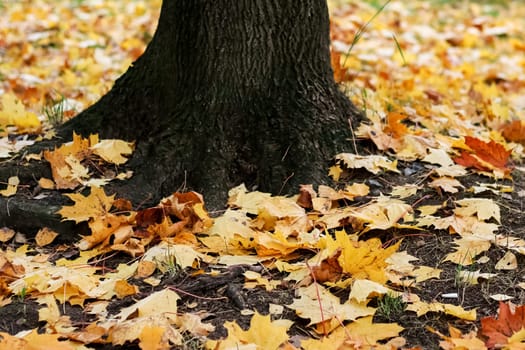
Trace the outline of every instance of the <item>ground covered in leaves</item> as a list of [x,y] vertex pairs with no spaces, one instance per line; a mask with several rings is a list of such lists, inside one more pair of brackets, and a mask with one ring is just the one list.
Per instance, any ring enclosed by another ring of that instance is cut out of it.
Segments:
[[[231,190],[227,211],[207,213],[204,197],[196,193],[175,193],[151,209],[104,192],[103,184],[133,175],[125,171],[126,156],[133,152],[132,140],[74,139],[73,143],[43,154],[27,155],[27,161],[49,161],[53,179],[39,179],[39,188],[29,188],[15,177],[2,180],[0,195],[9,196],[22,190],[38,198],[58,189],[71,201],[59,211],[64,220],[77,222],[84,235],[59,236],[43,227],[36,235],[0,228],[0,348],[55,349],[165,348],[252,349],[463,349],[522,348],[525,306],[525,214],[525,169],[523,165],[525,137],[525,39],[522,29],[525,6],[518,2],[391,1],[383,8],[376,2],[331,1],[334,74],[342,87],[368,117],[355,131],[352,150],[336,156],[336,163],[328,170],[338,185],[304,185],[292,198],[247,191],[242,185]],[[5,159],[37,138],[52,135],[52,127],[94,102],[141,52],[153,32],[161,1],[106,2],[86,1],[55,1],[52,6],[41,1],[3,2],[0,23],[0,128],[0,158]],[[88,196],[75,192],[86,185],[92,187]]]

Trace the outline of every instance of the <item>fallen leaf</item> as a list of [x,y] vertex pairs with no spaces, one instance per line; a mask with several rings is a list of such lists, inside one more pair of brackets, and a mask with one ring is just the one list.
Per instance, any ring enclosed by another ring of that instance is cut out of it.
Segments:
[[287,332],[293,323],[290,320],[282,319],[271,321],[270,315],[262,316],[256,311],[250,322],[250,327],[245,331],[235,322],[226,322],[224,325],[228,332],[228,337],[222,340],[206,342],[206,348],[216,350],[239,349],[277,349],[288,340],[288,336]]
[[121,299],[128,296],[136,294],[139,290],[137,286],[129,284],[126,280],[116,280],[114,289],[116,294],[117,298]]
[[335,156],[335,159],[343,164],[348,168],[364,168],[370,172],[374,174],[378,174],[381,170],[387,170],[398,173],[400,172],[397,168],[397,160],[392,161],[387,158],[383,156],[376,155],[362,156],[354,154],[348,153],[342,153]]
[[20,182],[18,177],[17,176],[13,176],[8,179],[7,186],[7,188],[3,190],[0,190],[0,195],[4,196],[5,197],[9,197],[15,195],[17,191],[18,186]]
[[454,202],[461,207],[454,209],[455,214],[463,217],[472,215],[476,214],[479,221],[485,221],[494,218],[500,224],[500,209],[498,205],[491,199],[483,198],[465,198]]
[[[171,345],[182,345],[183,338],[178,330],[172,326],[174,315],[167,317],[159,311],[159,313],[154,313],[148,316],[141,316],[122,321],[110,323],[112,326],[108,335],[108,341],[113,345],[122,345],[128,342],[132,342],[136,340],[143,341],[146,346],[159,346],[159,349],[169,349]],[[154,334],[147,334],[148,330],[153,330]],[[162,334],[159,340],[159,334],[162,330]],[[155,344],[156,340],[159,342]]]
[[27,111],[24,106],[14,94],[4,92],[1,97],[0,100],[2,107],[0,110],[0,128],[2,129],[9,125],[17,126],[19,133],[25,133],[29,132],[38,133],[41,128],[41,124],[36,114]]
[[524,144],[525,146],[525,120],[515,120],[511,122],[504,125],[501,130],[503,137],[509,141]]
[[508,301],[514,299],[514,298],[515,297],[504,294],[492,294],[494,295],[490,295],[490,298],[496,301]]
[[325,237],[319,241],[318,247],[322,249],[327,249],[328,252],[333,252],[341,248],[341,254],[338,260],[343,272],[350,275],[355,279],[368,279],[383,284],[387,281],[385,270],[388,265],[386,259],[396,252],[401,241],[385,249],[379,239],[373,238],[366,241],[352,241],[349,235],[343,230],[335,231],[335,240],[330,236]]
[[15,337],[3,332],[0,332],[0,350],[12,350],[16,349],[33,350],[76,350],[75,346],[67,340],[63,341],[58,340],[63,337],[58,334],[39,334],[35,328],[28,333],[21,337]]
[[6,227],[2,227],[1,229],[0,227],[0,242],[4,242],[3,243],[7,242],[13,238],[15,236],[16,232],[16,231]]
[[507,251],[503,257],[496,263],[495,268],[497,270],[512,270],[517,269],[518,265],[517,259],[515,255],[511,251]]
[[486,338],[486,346],[490,348],[496,348],[510,346],[507,348],[512,349],[510,341],[511,337],[525,328],[525,306],[517,306],[509,302],[509,303],[500,302],[499,305],[498,317],[485,317],[481,319],[481,325],[480,334]]
[[443,339],[440,343],[441,348],[447,350],[462,350],[466,349],[473,350],[486,350],[487,348],[482,340],[478,338],[476,332],[472,331],[466,334],[462,334],[460,330],[449,325],[449,330],[450,336],[446,336],[435,330],[429,327],[426,328],[431,332],[438,335]]
[[165,333],[165,329],[159,326],[151,326],[147,325],[143,327],[139,336],[139,347],[143,350],[168,350],[170,347],[167,341],[162,339]]
[[295,310],[299,317],[309,319],[310,325],[328,321],[335,319],[339,322],[346,320],[355,320],[360,317],[374,315],[375,309],[362,304],[350,301],[342,304],[339,299],[319,284],[314,283],[309,286],[304,288],[299,288],[296,292],[300,299],[294,299],[293,303],[285,306],[291,309]]
[[57,212],[62,216],[62,221],[71,220],[77,223],[105,215],[110,209],[114,200],[114,195],[108,197],[102,188],[92,187],[89,195],[85,196],[81,194],[64,194],[76,203],[72,206],[65,206]]
[[489,280],[490,279],[497,276],[497,274],[491,273],[481,273],[480,270],[473,271],[463,270],[462,270],[457,273],[457,277],[460,281],[468,284],[469,285],[476,285],[479,283],[479,279]]
[[450,193],[457,193],[460,189],[465,187],[457,180],[453,178],[447,177],[442,177],[434,180],[428,183],[428,186],[434,188],[440,188],[444,191]]
[[511,168],[507,166],[511,152],[510,150],[506,150],[504,146],[492,140],[489,142],[485,142],[476,138],[468,136],[465,136],[465,144],[472,150],[471,152],[463,151],[459,157],[454,158],[455,162],[466,167],[473,167],[479,170],[486,171],[494,171],[496,176],[500,178],[508,174],[511,170]]
[[395,186],[392,188],[391,195],[393,197],[397,197],[401,199],[407,198],[416,194],[419,189],[421,189],[421,187],[417,185],[411,184],[406,184],[408,185],[403,185]]
[[338,249],[331,255],[324,259],[317,265],[311,266],[311,270],[315,281],[321,283],[329,281],[334,283],[342,277],[342,269],[340,265],[338,260],[341,254],[341,249]]
[[47,189],[51,190],[55,188],[55,185],[53,181],[49,179],[45,178],[40,178],[38,182],[39,186],[43,189]]
[[349,298],[354,300],[359,303],[363,303],[374,297],[381,296],[385,294],[390,293],[395,294],[395,292],[384,286],[376,282],[365,280],[358,279],[353,282],[350,293]]
[[36,243],[38,246],[42,247],[47,245],[53,242],[54,240],[58,235],[58,233],[48,228],[41,228],[37,233],[35,237]]
[[123,320],[134,317],[135,314],[138,317],[146,317],[161,314],[166,314],[166,317],[175,319],[177,311],[177,300],[181,298],[175,292],[169,289],[165,289],[153,293],[130,306],[123,308],[116,316],[118,319]]
[[356,349],[355,345],[359,344],[363,344],[363,348],[370,349],[393,349],[404,348],[404,342],[398,343],[398,346],[391,346],[387,343],[384,348],[381,347],[386,339],[397,337],[404,328],[395,323],[378,323],[372,322],[372,316],[366,316],[358,319],[343,327],[340,327],[333,331],[331,334],[320,339],[309,339],[301,341],[301,348],[305,350],[334,349]]
[[134,145],[133,143],[129,143],[121,140],[111,139],[102,140],[90,147],[94,154],[98,155],[107,162],[118,165],[124,164],[128,160],[124,155],[131,155],[133,151]]
[[476,311],[475,309],[467,311],[460,306],[435,302],[428,303],[420,301],[416,301],[407,305],[406,310],[416,312],[417,316],[419,317],[429,312],[440,312],[466,320],[471,321],[476,321]]
[[438,164],[442,167],[448,167],[453,165],[454,163],[453,161],[445,150],[441,149],[438,149],[432,148],[428,150],[428,155],[423,158],[422,161],[434,164]]

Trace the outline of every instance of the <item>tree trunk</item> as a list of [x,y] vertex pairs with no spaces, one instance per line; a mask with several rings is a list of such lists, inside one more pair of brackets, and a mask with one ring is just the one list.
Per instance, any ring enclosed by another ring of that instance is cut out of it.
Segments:
[[208,207],[219,208],[224,206],[228,189],[243,182],[250,188],[279,193],[295,192],[300,184],[325,182],[328,162],[336,153],[349,148],[351,134],[348,120],[358,118],[358,112],[335,84],[330,64],[329,41],[329,22],[326,0],[279,1],[265,0],[164,0],[157,30],[146,51],[115,84],[112,90],[95,104],[61,127],[57,133],[64,138],[71,138],[72,131],[86,135],[97,132],[102,138],[118,138],[137,141],[137,149],[129,163],[135,174],[131,181],[109,188],[138,203],[148,199],[152,202],[176,190],[189,189],[203,193]]

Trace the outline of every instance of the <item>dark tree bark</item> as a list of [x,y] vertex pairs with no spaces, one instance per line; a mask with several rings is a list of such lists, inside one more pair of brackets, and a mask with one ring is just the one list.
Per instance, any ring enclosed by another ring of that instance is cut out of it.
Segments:
[[64,139],[70,138],[73,131],[86,135],[97,132],[102,138],[118,138],[136,141],[137,149],[129,163],[135,174],[131,180],[109,188],[137,203],[148,199],[152,202],[176,190],[189,189],[203,193],[208,207],[217,208],[224,206],[228,189],[243,182],[250,188],[277,193],[296,191],[299,184],[326,182],[327,163],[336,153],[349,148],[351,135],[348,120],[359,118],[357,111],[335,84],[330,64],[329,43],[329,22],[326,0],[164,0],[157,30],[146,51],[115,84],[112,90],[95,104],[61,127],[57,133]]

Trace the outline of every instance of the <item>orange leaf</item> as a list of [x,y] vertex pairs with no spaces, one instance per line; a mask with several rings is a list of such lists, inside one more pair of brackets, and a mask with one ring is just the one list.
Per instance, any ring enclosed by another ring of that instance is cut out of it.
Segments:
[[480,334],[487,337],[486,344],[488,348],[499,348],[503,345],[509,343],[509,337],[518,332],[523,328],[525,328],[525,306],[523,305],[513,308],[514,304],[500,302],[498,318],[488,317],[481,319],[481,327]]
[[140,343],[140,348],[144,350],[154,350],[169,349],[169,345],[164,337],[165,330],[159,326],[152,326],[146,325],[142,330],[139,337]]
[[136,294],[139,288],[134,285],[129,284],[126,280],[117,280],[115,283],[115,292],[118,298],[121,299],[127,296]]
[[331,63],[333,71],[334,79],[336,83],[340,83],[344,81],[345,79],[346,72],[341,63],[341,53],[340,53],[333,50],[331,52]]
[[39,247],[42,247],[47,245],[53,242],[54,240],[58,235],[56,232],[46,227],[41,229],[37,232],[37,233],[35,237],[36,242]]
[[520,143],[525,145],[525,120],[516,120],[503,126],[501,132],[504,137],[509,141]]
[[390,134],[395,138],[400,138],[404,136],[409,133],[407,126],[402,123],[403,120],[406,119],[406,116],[400,113],[394,112],[389,112],[387,116],[388,123],[384,131],[385,133]]
[[511,151],[506,150],[503,145],[492,140],[488,143],[473,137],[467,136],[465,138],[465,144],[473,151],[469,152],[462,152],[460,157],[453,158],[455,162],[466,167],[472,167],[484,171],[500,170],[506,173],[510,172],[510,168],[507,167],[507,165]]

